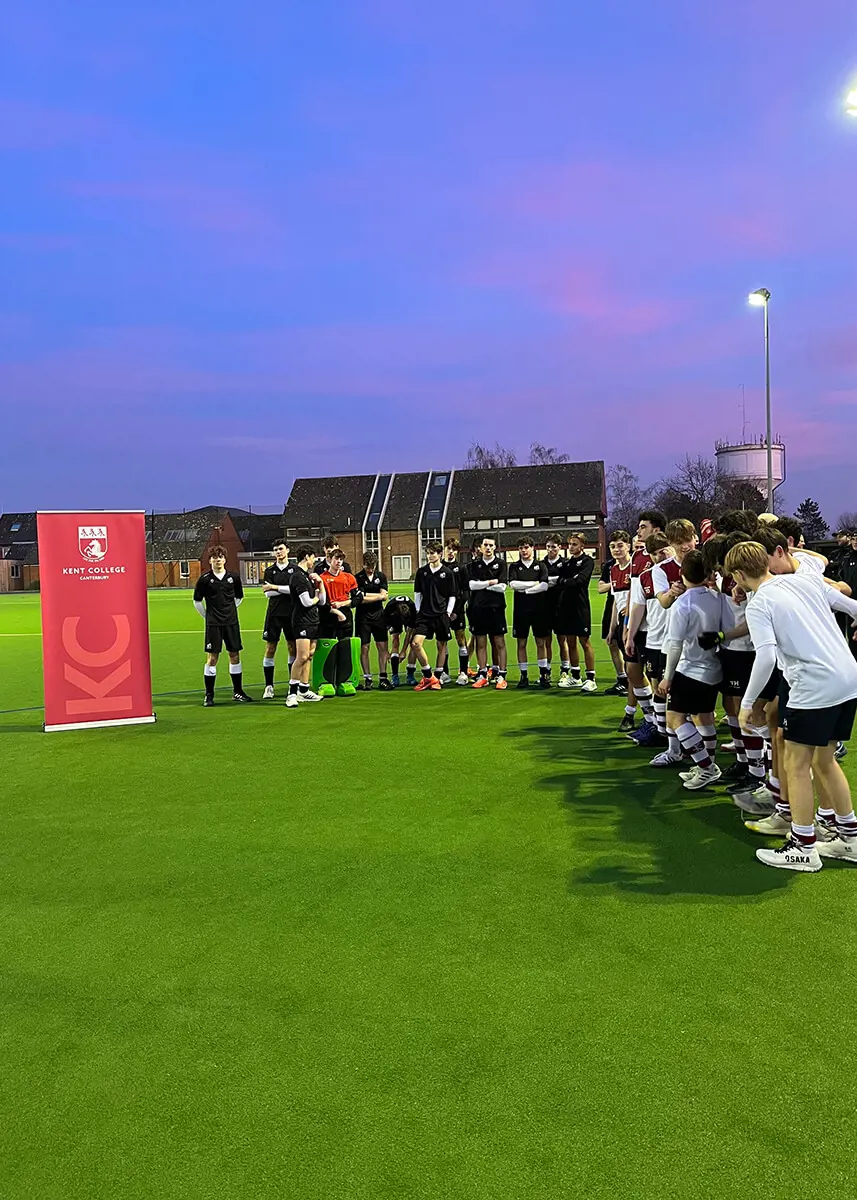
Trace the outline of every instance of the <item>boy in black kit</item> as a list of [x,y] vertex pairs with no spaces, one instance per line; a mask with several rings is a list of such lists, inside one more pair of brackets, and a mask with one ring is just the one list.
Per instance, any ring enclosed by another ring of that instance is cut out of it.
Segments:
[[[414,622],[412,642],[424,678],[416,685],[415,691],[438,690],[442,687],[441,679],[445,658],[446,647],[449,640],[449,619],[456,603],[456,585],[452,573],[442,561],[443,545],[434,540],[427,545],[428,563],[417,570],[414,583],[414,601],[417,614]],[[437,668],[433,676],[423,644],[425,640],[437,639]]]
[[550,668],[548,660],[548,648],[552,633],[551,611],[548,606],[548,570],[545,562],[536,560],[533,540],[523,536],[517,543],[520,559],[507,567],[509,587],[514,591],[513,624],[513,635],[516,639],[520,677],[517,686],[520,690],[529,687],[527,652],[528,640],[531,631],[536,642],[537,660],[540,674],[539,687],[550,688]]
[[294,565],[289,559],[289,547],[283,538],[274,543],[275,562],[266,567],[263,577],[263,590],[268,602],[263,635],[265,646],[265,656],[263,660],[263,669],[265,681],[263,700],[274,698],[275,657],[280,639],[284,637],[287,642],[290,668],[295,658],[295,647],[292,626],[293,605],[290,590],[291,579],[294,571]]
[[210,570],[200,576],[195,586],[193,598],[194,606],[205,621],[205,638],[206,664],[204,670],[205,695],[204,707],[213,707],[216,678],[216,667],[221,650],[225,645],[230,661],[230,674],[233,687],[233,700],[244,704],[253,699],[243,691],[240,658],[242,646],[237,609],[243,599],[243,588],[239,575],[226,570],[226,550],[221,546],[214,546],[210,553]]
[[[570,664],[569,671],[564,671],[558,686],[591,693],[596,691],[594,650],[591,643],[591,611],[589,588],[595,561],[586,551],[585,538],[582,533],[573,533],[568,536],[568,551],[559,579],[557,613],[555,622],[562,661]],[[585,683],[581,678],[579,645],[583,650],[586,673]]]
[[[467,566],[461,563],[459,558],[460,544],[456,539],[451,538],[446,541],[443,560],[446,567],[452,572],[456,587],[456,604],[450,622],[450,630],[455,636],[458,648],[458,685],[466,686],[468,682],[469,661],[472,648],[468,643],[466,608],[468,593],[468,581]],[[447,672],[449,667],[447,658]]]
[[484,537],[481,544],[481,554],[475,558],[468,570],[470,598],[469,607],[471,629],[476,639],[478,671],[473,688],[484,688],[489,686],[487,659],[489,637],[497,662],[496,686],[498,690],[506,690],[506,655],[505,636],[506,632],[505,593],[507,585],[506,563],[495,555],[495,540],[490,537]]
[[373,684],[370,666],[370,648],[373,638],[377,648],[379,667],[379,690],[393,690],[387,672],[389,658],[387,625],[384,613],[384,606],[388,597],[388,579],[378,568],[376,555],[370,550],[363,554],[363,568],[356,576],[359,599],[356,618],[356,633],[361,643],[361,664],[363,672],[362,690],[369,690]]

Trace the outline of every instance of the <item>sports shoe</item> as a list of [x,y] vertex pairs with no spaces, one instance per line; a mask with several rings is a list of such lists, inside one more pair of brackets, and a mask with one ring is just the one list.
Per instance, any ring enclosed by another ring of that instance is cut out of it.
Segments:
[[730,754],[737,754],[738,750],[738,747],[734,740],[721,744],[720,749],[722,752]]
[[243,691],[233,692],[233,701],[239,703],[244,703],[253,702],[253,698]]
[[744,776],[728,783],[727,788],[730,794],[736,794],[746,792],[752,792],[758,789],[764,782],[762,777],[754,775],[748,770]]
[[791,822],[775,812],[766,817],[744,822],[745,828],[752,832],[768,836],[782,836],[788,834]]
[[393,685],[388,678],[380,678],[378,685],[378,690],[383,691],[393,690]]
[[357,689],[355,685],[350,682],[346,682],[336,686],[336,694],[340,696],[352,696],[357,694]]
[[697,765],[694,765],[689,768],[680,772],[679,773],[679,777],[684,781],[694,777],[700,769]]
[[516,684],[516,688],[520,690],[528,689],[530,685],[528,677],[521,677]]
[[838,742],[834,754],[834,758],[838,761],[840,761],[846,757],[848,753],[848,748],[842,741]]
[[468,678],[473,679],[477,677],[478,673],[476,670],[468,666],[467,675],[468,673]]
[[552,687],[552,683],[549,675],[543,675],[539,677],[538,687],[543,690],[547,690]]
[[356,690],[361,691],[370,691],[373,687],[373,681],[371,677],[364,677],[356,686]]
[[452,679],[448,672],[444,671],[441,676],[440,679],[442,685],[446,685],[452,683]]
[[816,813],[815,825],[817,842],[829,842],[838,839],[838,832],[834,821],[832,822],[820,817]]
[[[789,869],[800,872],[818,872],[823,866],[817,846],[806,847],[790,836],[781,847],[776,849],[757,849],[755,853],[758,860],[764,864],[772,867]],[[826,843],[827,847],[834,843]]]
[[303,703],[311,702],[312,703],[318,702],[324,699],[324,694],[319,694],[309,689],[307,692],[298,692],[297,696],[298,702]]
[[595,679],[587,679],[582,683],[581,692],[591,694],[597,692],[598,688]]
[[204,707],[210,707],[214,706],[214,699],[213,695],[206,694],[204,697],[203,704]]
[[569,686],[574,690],[581,690],[583,686],[584,680],[579,676],[575,677],[573,674],[570,679],[570,682]]
[[606,690],[604,693],[606,695],[627,696],[627,686],[618,682]]
[[468,685],[470,680],[467,672],[461,672],[458,676],[456,681],[457,685],[463,687]]
[[688,790],[698,790],[717,782],[721,776],[721,770],[715,762],[709,768],[698,768],[697,774],[692,778],[684,781],[683,787]]
[[732,797],[733,803],[743,811],[754,816],[762,816],[769,815],[775,808],[775,799],[772,793],[766,787],[762,786],[751,792],[734,793]]
[[299,703],[299,699],[298,694],[291,694],[286,698],[285,705],[286,707],[291,708],[297,707]]
[[635,730],[635,726],[634,717],[628,714],[625,714],[618,728],[618,732],[626,734]]
[[[430,676],[428,677],[424,677],[418,682],[414,688],[414,692],[420,692],[431,689],[434,680],[434,676]],[[438,684],[440,686],[439,681]]]
[[817,846],[817,852],[823,858],[835,859],[857,865],[857,837],[845,838],[837,837],[832,840],[820,842]]
[[[335,696],[336,692],[335,686],[329,683],[324,683],[320,685],[318,695],[322,698],[330,698]],[[299,695],[303,695],[300,692]]]
[[503,676],[498,676],[496,680],[495,685],[496,690],[506,690],[508,686],[507,679]]
[[729,784],[740,783],[746,786],[748,779],[749,771],[746,763],[741,763],[736,760],[723,772],[723,780]]
[[266,685],[262,695],[262,699],[265,700],[274,699],[274,689],[273,685]]
[[654,757],[649,763],[650,767],[663,768],[679,765],[683,760],[681,756],[674,756],[670,754],[669,750],[665,750]]
[[650,748],[655,744],[660,742],[661,736],[658,732],[656,725],[645,719],[633,733],[628,734],[629,739],[639,746],[645,748]]
[[397,674],[393,674],[391,677],[391,688],[396,689],[400,687],[400,676]]
[[472,685],[474,689],[481,689],[489,686],[489,681],[487,676],[477,676]]
[[562,689],[571,689],[573,685],[570,673],[561,671],[557,686]]

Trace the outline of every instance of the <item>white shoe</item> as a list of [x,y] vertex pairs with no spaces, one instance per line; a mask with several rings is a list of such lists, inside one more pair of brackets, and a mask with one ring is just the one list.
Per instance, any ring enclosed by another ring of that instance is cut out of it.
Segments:
[[595,679],[587,679],[582,684],[581,691],[589,694],[597,692],[598,688]]
[[753,816],[765,816],[770,814],[774,809],[776,801],[774,795],[766,786],[763,785],[753,791],[734,793],[732,797],[733,803],[743,811]]
[[817,850],[820,857],[835,859],[857,865],[857,837],[845,838],[837,837],[832,840],[823,842],[817,845]]
[[673,756],[667,749],[656,755],[648,764],[652,767],[664,768],[680,764],[682,761],[682,756]]
[[582,690],[584,685],[584,681],[581,677],[577,677],[571,676],[570,687],[576,690]]
[[297,696],[298,702],[302,703],[307,702],[318,702],[325,698],[311,690],[310,690],[304,693],[299,692]]
[[450,684],[452,681],[451,677],[445,670],[441,676],[441,684],[443,685]]
[[772,835],[781,836],[787,834],[790,829],[790,821],[775,812],[770,815],[757,820],[745,821],[745,828],[752,832],[768,836]]
[[289,694],[285,702],[285,706],[291,708],[297,707],[299,703],[299,699],[297,694]]
[[466,672],[461,672],[458,676],[456,681],[457,685],[463,687],[469,685],[469,678]]
[[265,700],[270,699],[274,699],[274,690],[273,685],[266,685],[263,692],[262,699]]
[[737,754],[738,748],[734,741],[730,741],[722,744],[720,747],[721,751],[730,754]]
[[573,684],[570,674],[566,673],[562,673],[557,685],[559,688],[567,690],[572,688]]
[[715,762],[709,768],[697,768],[697,773],[694,777],[684,781],[684,787],[688,790],[698,790],[716,782],[721,778],[722,772],[720,768]]
[[815,825],[817,842],[829,842],[838,839],[839,835],[835,823],[821,818],[816,814]]
[[679,778],[684,782],[694,779],[701,769],[695,765],[687,770],[679,772]]
[[790,837],[779,849],[757,849],[755,853],[758,860],[764,864],[772,867],[788,869],[800,872],[818,872],[822,867],[822,861],[817,847],[807,847],[800,844],[795,839]]

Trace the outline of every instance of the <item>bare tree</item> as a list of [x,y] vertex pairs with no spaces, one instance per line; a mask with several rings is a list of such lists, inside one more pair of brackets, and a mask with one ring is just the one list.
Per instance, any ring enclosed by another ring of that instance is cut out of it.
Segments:
[[513,467],[517,465],[516,455],[513,450],[502,447],[497,443],[491,448],[474,441],[469,447],[465,462],[465,467],[471,469],[487,469],[507,467]]
[[609,515],[608,520],[609,532],[623,528],[632,534],[636,529],[640,511],[646,506],[647,494],[640,484],[639,477],[626,466],[619,464],[607,468],[607,487]]
[[849,530],[847,531],[857,530],[857,511],[845,511],[840,514],[837,520],[836,527],[837,530]]
[[568,454],[559,452],[555,447],[547,447],[537,442],[533,442],[530,447],[529,465],[547,465],[568,463],[570,459]]
[[703,519],[712,517],[720,510],[734,508],[762,512],[766,506],[766,498],[756,484],[721,471],[716,462],[699,455],[693,458],[689,455],[678,464],[674,473],[658,482],[652,490],[652,506],[664,512],[669,519],[684,518],[691,520],[698,527]]

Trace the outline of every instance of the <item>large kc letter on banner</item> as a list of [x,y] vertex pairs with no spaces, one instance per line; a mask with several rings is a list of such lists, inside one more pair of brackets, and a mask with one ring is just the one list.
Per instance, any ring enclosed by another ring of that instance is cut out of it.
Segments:
[[145,520],[143,512],[83,513],[39,512],[38,523],[46,731],[153,722],[147,599]]

